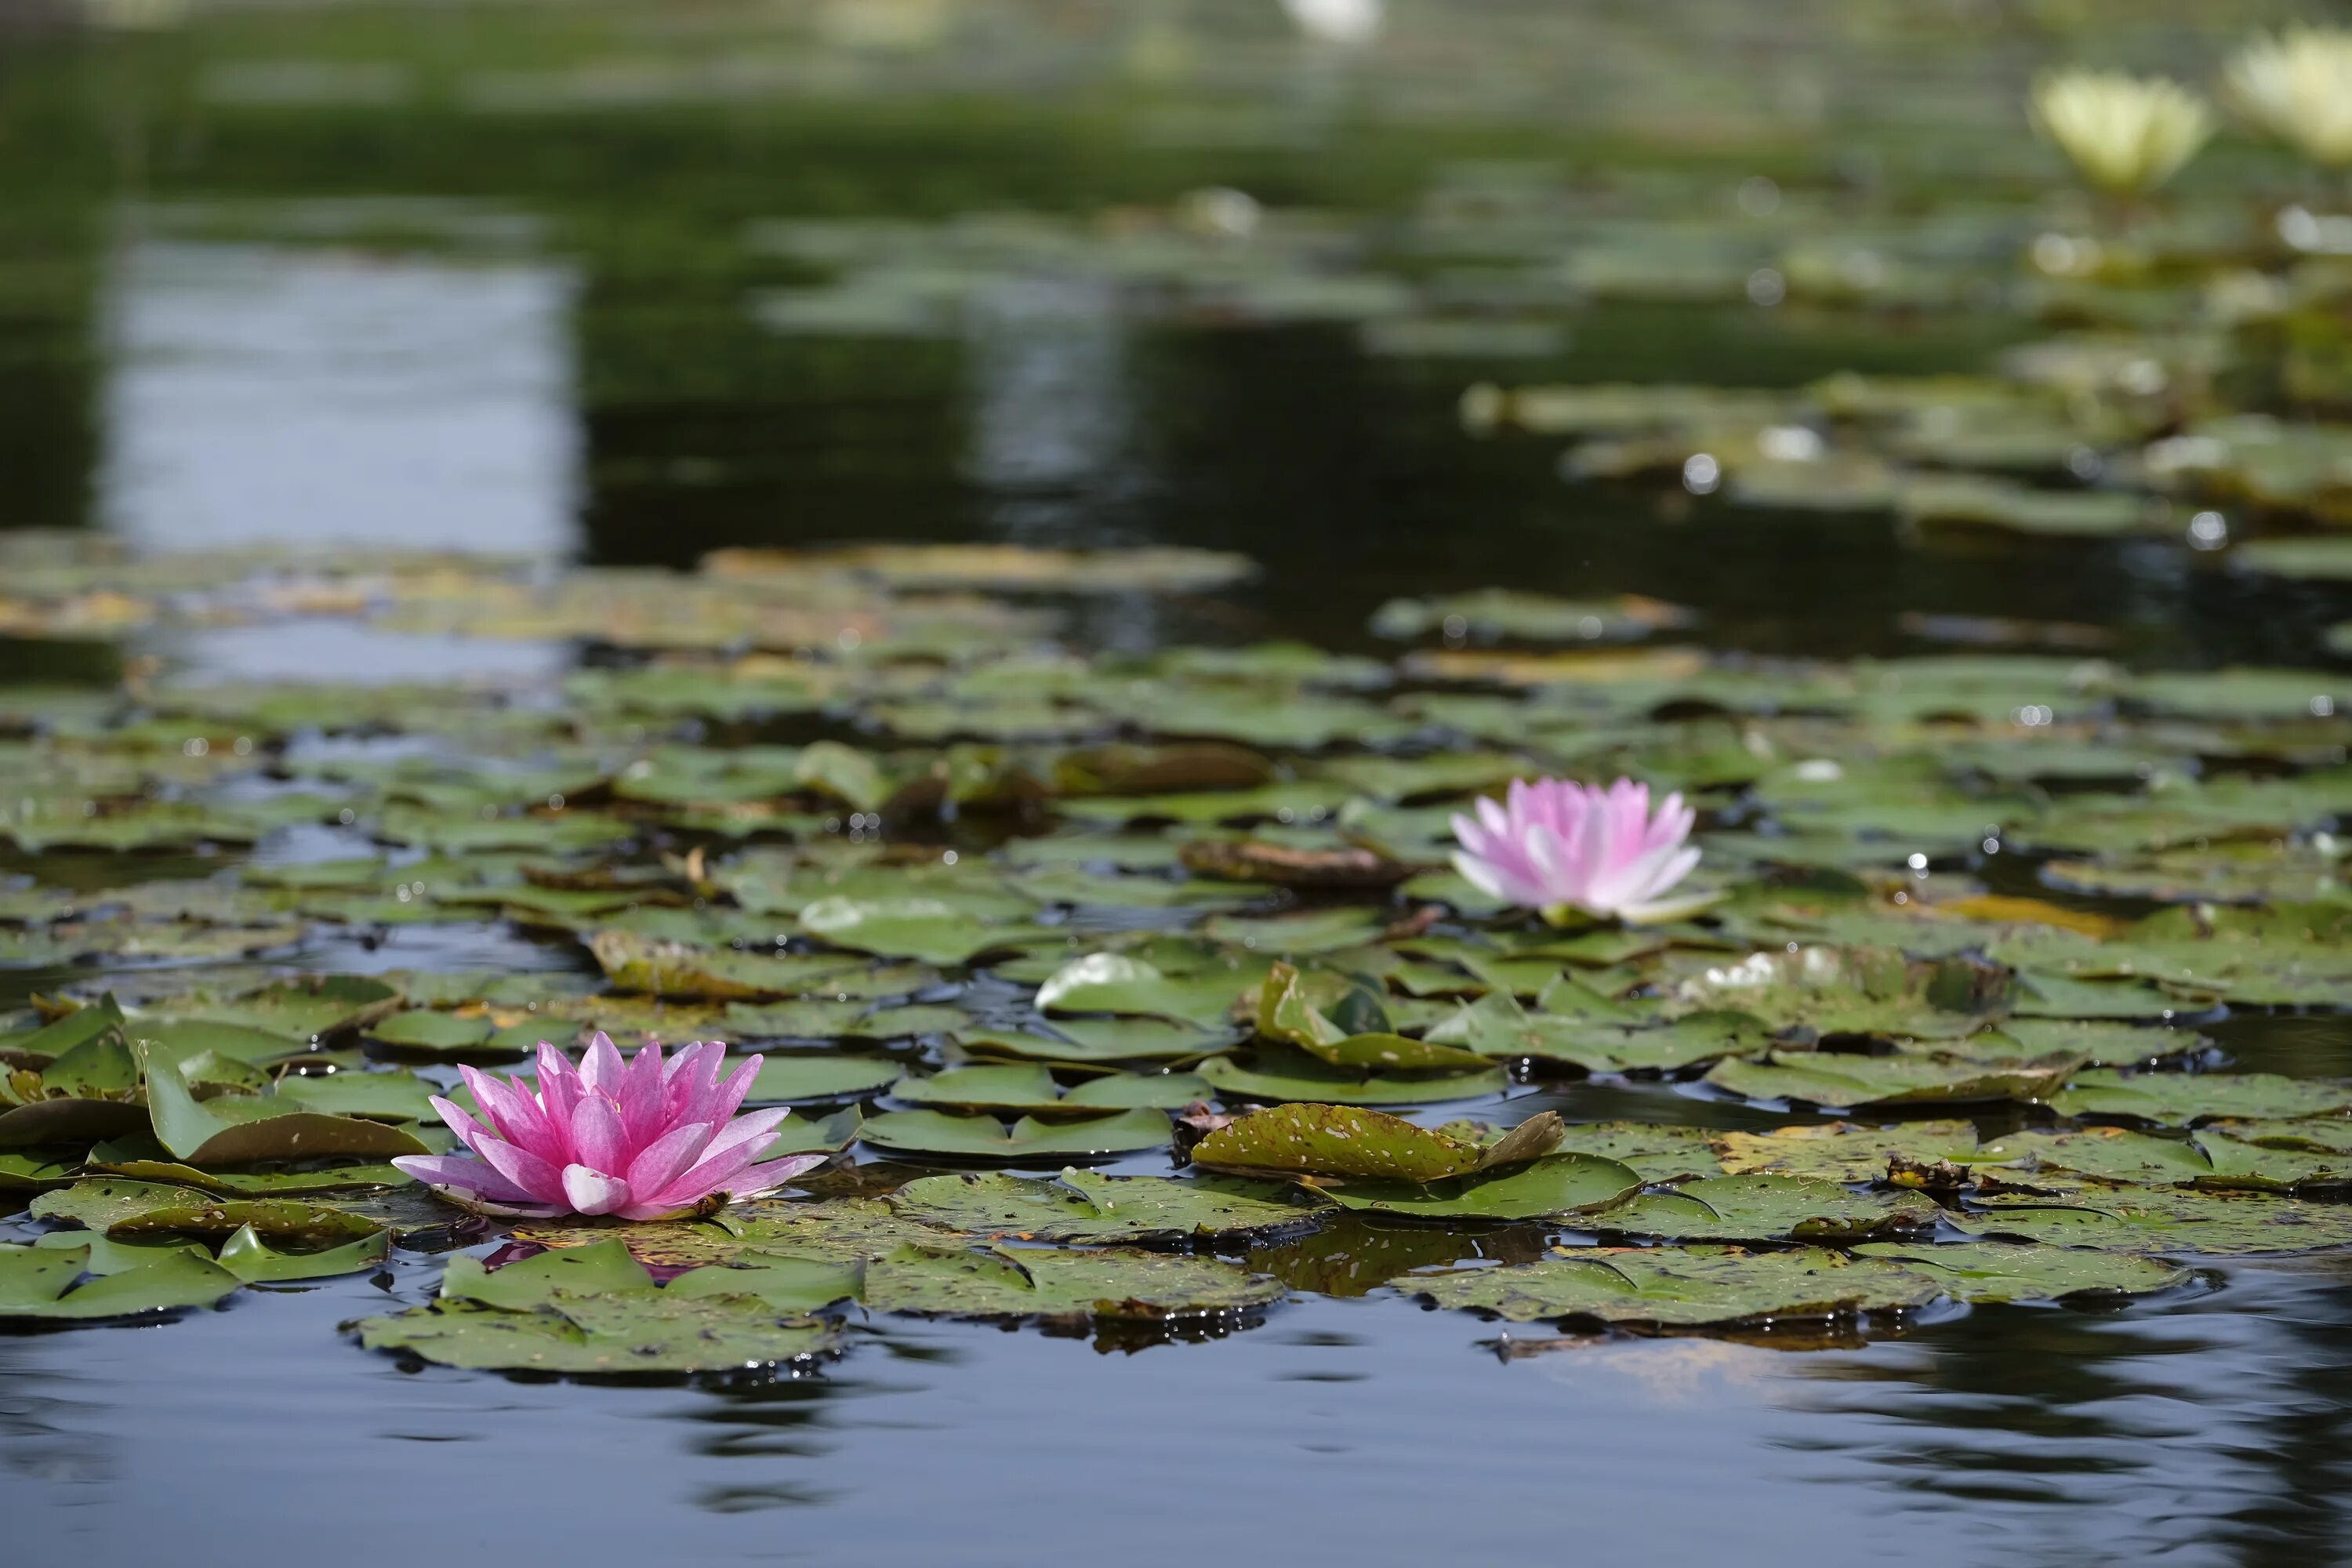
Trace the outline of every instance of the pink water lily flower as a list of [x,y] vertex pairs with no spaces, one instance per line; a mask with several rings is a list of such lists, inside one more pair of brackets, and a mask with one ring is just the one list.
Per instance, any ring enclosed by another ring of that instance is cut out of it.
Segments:
[[1512,782],[1503,804],[1484,796],[1475,801],[1476,817],[1456,815],[1451,822],[1462,847],[1452,858],[1461,876],[1489,895],[1560,919],[1570,910],[1636,922],[1664,918],[1694,909],[1704,900],[1665,901],[1663,896],[1685,878],[1701,858],[1698,847],[1685,846],[1696,816],[1677,794],[1668,795],[1652,816],[1648,786],[1622,778],[1605,788],[1555,779]]
[[494,1215],[537,1217],[572,1214],[646,1220],[688,1213],[715,1195],[722,1202],[761,1195],[825,1160],[819,1152],[759,1162],[790,1112],[782,1108],[734,1115],[757,1075],[762,1058],[752,1055],[721,1080],[725,1047],[718,1042],[689,1043],[666,1062],[660,1046],[648,1044],[625,1062],[606,1035],[598,1032],[576,1069],[564,1053],[544,1041],[538,1047],[538,1085],[494,1078],[467,1067],[458,1069],[480,1109],[480,1121],[438,1096],[431,1103],[473,1155],[406,1156],[393,1163],[461,1206]]

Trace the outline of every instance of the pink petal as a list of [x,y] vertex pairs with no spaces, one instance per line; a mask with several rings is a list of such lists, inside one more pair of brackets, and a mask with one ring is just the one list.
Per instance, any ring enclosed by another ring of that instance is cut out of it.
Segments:
[[618,1051],[605,1032],[598,1031],[593,1037],[582,1060],[579,1074],[583,1085],[589,1089],[605,1089],[608,1092],[616,1091],[624,1070],[624,1063]]
[[505,1179],[485,1162],[463,1156],[448,1155],[396,1156],[390,1162],[398,1169],[429,1186],[458,1189],[495,1202],[520,1202],[530,1200],[532,1194]]
[[719,1130],[716,1123],[692,1123],[676,1128],[644,1148],[627,1166],[625,1177],[633,1192],[652,1194],[667,1186],[685,1173],[701,1155]]
[[486,1134],[473,1144],[476,1152],[509,1182],[536,1200],[546,1202],[562,1201],[562,1169],[547,1160]]
[[619,1106],[608,1092],[592,1089],[583,1099],[572,1120],[572,1140],[577,1163],[616,1174],[627,1168],[630,1152]]
[[625,1181],[576,1163],[564,1168],[561,1179],[561,1188],[565,1200],[576,1213],[592,1215],[611,1213],[629,1203],[631,1190]]

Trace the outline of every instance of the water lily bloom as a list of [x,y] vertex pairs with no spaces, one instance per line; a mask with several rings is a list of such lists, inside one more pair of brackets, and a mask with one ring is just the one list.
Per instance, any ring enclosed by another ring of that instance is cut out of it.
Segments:
[[1648,786],[1622,777],[1606,788],[1552,779],[1512,782],[1503,804],[1484,796],[1475,803],[1476,817],[1454,816],[1452,826],[1462,847],[1452,860],[1464,878],[1491,896],[1542,910],[1557,921],[1571,910],[1638,922],[1686,911],[1705,900],[1665,901],[1663,896],[1685,878],[1701,858],[1698,847],[1685,846],[1696,816],[1677,794],[1668,795],[1652,814]]
[[2233,107],[2257,128],[2291,145],[2316,163],[2331,166],[2352,164],[2352,30],[2303,27],[2251,41],[2226,67],[2226,92]]
[[2212,114],[2203,99],[2168,79],[2080,69],[2044,75],[2032,85],[2030,106],[2035,127],[2067,156],[2089,183],[2115,195],[2141,194],[2160,185],[2201,148],[2214,128]]
[[666,1062],[659,1045],[646,1045],[626,1062],[606,1035],[597,1033],[576,1069],[565,1054],[544,1041],[538,1047],[538,1087],[521,1079],[502,1080],[467,1067],[459,1069],[480,1110],[480,1121],[442,1097],[431,1102],[472,1155],[405,1156],[393,1163],[461,1206],[493,1215],[540,1217],[575,1214],[646,1220],[690,1212],[715,1196],[721,1202],[761,1195],[824,1161],[823,1152],[759,1162],[790,1112],[781,1108],[735,1115],[760,1069],[761,1057],[750,1057],[722,1080],[723,1044],[689,1043]]

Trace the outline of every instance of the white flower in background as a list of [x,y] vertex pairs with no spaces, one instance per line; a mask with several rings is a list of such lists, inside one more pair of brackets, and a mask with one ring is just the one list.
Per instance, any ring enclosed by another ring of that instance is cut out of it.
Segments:
[[1294,25],[1304,34],[1320,42],[1357,47],[1371,42],[1380,33],[1383,24],[1383,0],[1282,0],[1283,7]]
[[2029,102],[2035,128],[2062,150],[2086,180],[2104,190],[2120,195],[2144,193],[2164,183],[2200,150],[2213,130],[2213,114],[2201,98],[2166,78],[2135,78],[2125,73],[2075,69],[2044,75],[2034,83]]
[[2225,89],[2231,105],[2247,121],[2324,165],[2352,164],[2352,30],[2302,27],[2252,40],[2230,61],[2225,71]]

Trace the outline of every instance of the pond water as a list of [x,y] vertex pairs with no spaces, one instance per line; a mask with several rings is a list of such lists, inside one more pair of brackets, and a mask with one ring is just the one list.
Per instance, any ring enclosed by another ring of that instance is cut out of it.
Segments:
[[[1877,510],[1734,503],[1685,460],[1580,478],[1562,433],[1465,427],[1464,388],[1570,382],[1798,390],[1836,373],[1982,374],[2051,322],[1999,302],[1760,304],[1746,261],[1686,300],[1584,283],[1531,308],[1405,216],[1513,153],[1595,187],[1587,238],[1659,220],[1735,223],[1758,178],[1848,226],[1996,205],[2030,234],[2055,174],[2010,124],[2024,43],[1991,31],[1914,80],[1941,109],[1836,96],[1860,5],[1807,14],[1760,119],[1832,95],[1802,133],[1744,146],[1738,126],[1644,142],[1627,94],[1564,123],[1374,112],[1364,85],[1413,75],[1434,103],[1478,78],[1410,7],[1385,65],[1316,54],[1244,16],[1220,120],[1176,92],[1108,102],[1058,51],[1107,50],[1095,10],[992,9],[963,75],[888,40],[940,6],[831,7],[818,43],[717,47],[718,26],[348,10],[213,19],[152,35],[35,37],[0,57],[0,177],[30,192],[0,314],[0,438],[13,525],[116,539],[135,553],[292,542],[546,557],[594,568],[687,568],[713,549],[891,542],[1235,552],[1257,564],[1250,579],[1166,593],[1140,584],[1061,600],[1064,642],[1100,656],[1286,639],[1389,660],[1402,650],[1368,624],[1389,600],[1501,586],[1580,602],[1638,595],[1696,612],[1678,647],[1830,660],[1981,652],[2105,658],[2137,672],[2331,668],[2343,585],[2216,569],[2166,523],[2091,538],[2007,533],[1928,548]],[[1585,1556],[1595,1562],[2311,1563],[2343,1554],[2352,1419],[2352,1253],[2189,1259],[2194,1278],[2143,1302],[1941,1306],[1836,1331],[1606,1338],[1435,1310],[1388,1280],[1443,1262],[1424,1237],[1354,1220],[1246,1257],[1291,1288],[1280,1302],[1202,1326],[1068,1328],[853,1312],[841,1355],[770,1373],[625,1384],[453,1369],[361,1350],[340,1325],[433,1300],[444,1256],[403,1247],[368,1273],[255,1289],[163,1321],[27,1329],[0,1337],[0,1517],[24,1562],[809,1561],[998,1564]],[[570,633],[489,637],[320,613],[162,620],[121,637],[37,628],[0,647],[9,687],[496,686],[543,694],[633,657]],[[1341,257],[1174,306],[1101,260],[1017,268],[940,230],[964,214],[1174,212],[1203,185],[1248,187],[1269,216],[1314,209]],[[1831,1118],[1697,1081],[1539,1073],[1413,1118],[1627,1120],[1755,1131]],[[598,973],[562,931],[457,919],[310,929],[286,971]],[[222,852],[7,851],[29,886],[89,888],[339,860],[366,848],[346,812]],[[2333,1009],[2214,1005],[2196,1020],[2236,1071],[2352,1075],[2352,1033]],[[1392,352],[1447,286],[1475,296],[1454,318],[1544,327],[1513,352]],[[401,756],[402,740],[325,722],[254,794]],[[73,965],[34,958],[0,973],[0,1002],[160,980],[135,956]],[[2045,896],[2043,858],[1938,854],[1931,884]],[[1725,22],[1715,7],[1666,6],[1654,36],[1611,6],[1601,58],[1628,70],[1638,44]],[[718,720],[703,742],[873,741],[856,723]],[[1917,152],[1943,110],[1987,166],[1960,174]],[[2129,35],[2144,58],[2176,59],[2208,37],[2186,18]],[[853,299],[808,258],[828,246],[884,278]],[[1430,288],[1412,311],[1367,305],[1366,278]],[[2137,917],[2154,900],[2066,894],[2064,906]],[[985,849],[995,832],[969,823],[908,837]],[[2041,1112],[1971,1106],[1989,1138]],[[1851,183],[1854,149],[1885,145],[1876,185]],[[1948,181],[1911,204],[1885,195],[1906,173]],[[1502,5],[1494,53],[1541,24]],[[914,241],[852,234],[865,217],[921,227]],[[2222,211],[2232,145],[2196,198]],[[67,174],[35,168],[31,133],[52,136]],[[779,237],[760,225],[823,218],[840,233]],[[1166,1174],[1157,1148],[1101,1168]],[[1459,1257],[1521,1257],[1491,1236]],[[1738,37],[1695,54],[1720,73]]]

